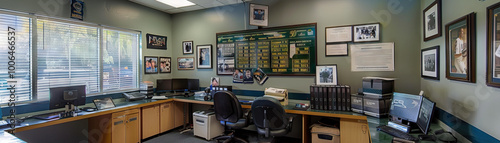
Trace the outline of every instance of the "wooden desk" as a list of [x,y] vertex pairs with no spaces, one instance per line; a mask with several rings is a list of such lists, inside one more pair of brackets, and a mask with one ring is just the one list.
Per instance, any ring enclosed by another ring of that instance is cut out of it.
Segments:
[[[370,141],[370,131],[368,127],[367,117],[361,114],[350,112],[334,111],[312,110],[310,109],[306,111],[298,110],[294,110],[293,108],[296,103],[307,103],[310,101],[298,100],[290,100],[290,104],[284,107],[286,112],[292,114],[297,114],[302,116],[302,142],[310,142],[310,137],[309,126],[311,125],[310,120],[312,116],[327,117],[335,117],[340,119],[341,135],[342,142],[359,142],[359,140],[363,140]],[[47,120],[28,119],[23,122],[21,126],[17,127],[14,132],[20,132],[34,129],[68,122],[102,116],[134,109],[140,109],[144,107],[159,105],[170,102],[179,103],[201,104],[208,105],[213,105],[212,101],[195,100],[194,97],[174,97],[164,100],[153,100],[149,99],[137,101],[129,102],[124,101],[124,99],[113,99],[117,107],[109,109],[92,112],[83,112],[78,114],[80,116],[62,119]],[[18,142],[25,142],[5,132],[0,135],[0,140],[9,139],[9,141]],[[250,105],[242,105],[243,108],[250,108]],[[256,97],[251,97],[237,96],[240,98],[254,98]],[[30,114],[40,114],[40,112]],[[17,117],[21,117],[24,115],[20,115]],[[7,130],[5,129],[0,129],[1,130]]]

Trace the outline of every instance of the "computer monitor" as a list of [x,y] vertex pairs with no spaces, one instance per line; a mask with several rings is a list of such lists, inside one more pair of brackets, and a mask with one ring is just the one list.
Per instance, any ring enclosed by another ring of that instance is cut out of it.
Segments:
[[200,87],[199,84],[199,79],[188,79],[188,90],[193,91],[198,91]]
[[187,89],[187,90],[192,91],[198,91],[199,89],[199,79],[172,79],[172,89],[170,90],[179,91],[183,91]]
[[417,120],[422,98],[422,96],[394,92],[394,93],[390,109],[390,115],[394,117],[394,116],[399,118],[402,120],[404,120],[415,123]]
[[158,79],[157,82],[157,86],[156,90],[159,91],[167,91],[165,90],[169,91],[172,90],[172,79]]
[[71,104],[75,106],[85,105],[86,101],[86,86],[84,85],[77,85],[79,86],[74,86],[60,87],[50,88],[50,103],[49,107],[52,111],[52,109],[65,108],[65,105],[69,105]]
[[427,98],[423,97],[420,109],[418,116],[417,122],[416,123],[420,129],[424,134],[426,134],[428,133],[431,122],[431,121],[435,106],[435,102],[432,101]]

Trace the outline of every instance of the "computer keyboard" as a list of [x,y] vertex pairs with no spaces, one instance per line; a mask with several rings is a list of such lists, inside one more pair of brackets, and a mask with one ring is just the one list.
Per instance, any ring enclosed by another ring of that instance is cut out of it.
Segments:
[[59,114],[62,112],[55,112],[51,113],[44,114],[33,116],[33,118],[38,119],[44,120],[48,120],[52,119],[59,118]]
[[379,131],[381,131],[393,136],[399,138],[412,141],[418,141],[418,138],[412,136],[407,133],[400,131],[385,125],[380,125],[382,126],[378,126],[377,129]]

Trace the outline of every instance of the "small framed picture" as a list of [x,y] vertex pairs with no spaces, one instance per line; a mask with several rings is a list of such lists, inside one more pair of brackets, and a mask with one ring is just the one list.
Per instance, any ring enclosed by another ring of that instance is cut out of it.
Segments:
[[348,45],[347,43],[343,43],[341,44],[326,44],[325,51],[325,55],[328,56],[347,56],[348,54]]
[[220,84],[220,78],[218,77],[211,77],[211,86],[219,86]]
[[158,73],[157,65],[158,59],[158,57],[149,56],[145,56],[144,59],[145,74],[154,74]]
[[353,41],[356,42],[367,42],[380,41],[380,23],[371,23],[373,24],[369,24],[357,25],[353,26],[353,31],[354,37]]
[[250,25],[261,26],[268,26],[268,15],[269,13],[268,6],[266,5],[250,4],[250,10],[249,15],[250,13],[249,19],[250,17],[249,23]]
[[451,80],[455,80],[459,81],[475,83],[476,74],[475,47],[476,43],[475,18],[475,13],[471,13],[447,24],[446,27],[446,77]]
[[439,46],[435,46],[433,47],[432,47],[424,49],[421,50],[421,77],[431,79],[439,80],[440,71],[439,54],[440,56],[439,51],[440,47]]
[[316,85],[337,85],[338,80],[337,77],[337,65],[333,64],[335,65],[320,65],[316,66]]
[[167,50],[167,38],[166,36],[162,36],[150,34],[146,34],[147,40],[148,40],[147,47],[149,49],[160,49]]
[[496,87],[500,87],[500,3],[497,3],[487,8],[487,45],[487,75],[486,84],[489,86]]
[[178,70],[190,70],[194,69],[194,63],[195,61],[193,57],[178,57],[177,62],[178,60]]
[[194,44],[193,41],[183,41],[182,44],[183,50],[183,54],[193,54],[193,48]]
[[340,26],[326,27],[325,30],[325,39],[327,44],[331,43],[346,42],[351,42],[353,38],[352,37],[352,26],[348,25],[350,26]]
[[197,45],[197,60],[198,58],[197,67],[199,69],[211,69],[212,67],[212,45],[210,44],[208,45]]
[[159,58],[160,62],[160,66],[159,70],[160,68],[159,72],[162,73],[171,73],[171,58],[169,57],[161,57]]
[[424,41],[428,41],[441,36],[442,35],[441,30],[441,24],[442,26],[441,19],[441,0],[436,0],[428,6],[423,12],[423,22],[424,28],[423,26],[424,37]]

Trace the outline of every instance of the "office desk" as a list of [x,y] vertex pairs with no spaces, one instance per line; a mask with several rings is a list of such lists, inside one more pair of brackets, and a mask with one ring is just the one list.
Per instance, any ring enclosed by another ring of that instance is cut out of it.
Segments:
[[[312,116],[327,117],[335,117],[340,119],[341,135],[342,142],[357,142],[357,140],[365,138],[374,142],[387,142],[391,140],[392,136],[376,131],[376,126],[387,123],[387,119],[377,119],[353,112],[333,111],[313,110],[309,109],[306,111],[292,109],[296,103],[307,103],[310,101],[300,100],[290,100],[288,105],[284,107],[286,112],[292,114],[297,114],[302,116],[302,142],[310,142],[310,135],[309,126],[311,125],[310,120]],[[24,121],[20,126],[16,127],[15,133],[43,127],[79,120],[91,118],[123,111],[156,105],[169,102],[177,102],[195,104],[213,105],[213,101],[196,100],[193,95],[192,97],[173,97],[163,100],[155,100],[149,99],[127,102],[122,98],[113,100],[117,107],[93,112],[82,112],[78,114],[78,116],[69,118],[48,120],[28,119]],[[6,132],[0,132],[0,142],[24,142],[24,141]],[[20,117],[45,113],[49,112],[53,112],[56,110],[51,110],[49,111],[43,111],[19,115],[16,117]],[[239,99],[252,99],[256,97],[238,96]],[[242,105],[243,108],[250,108],[250,105]],[[9,128],[0,129],[0,131],[9,130]],[[95,106],[92,104],[88,104],[82,107],[89,106]],[[438,125],[434,125],[432,127],[434,128]],[[366,137],[363,136],[365,133]]]

